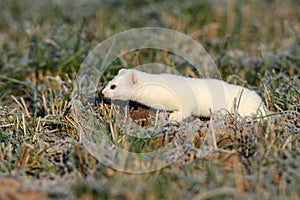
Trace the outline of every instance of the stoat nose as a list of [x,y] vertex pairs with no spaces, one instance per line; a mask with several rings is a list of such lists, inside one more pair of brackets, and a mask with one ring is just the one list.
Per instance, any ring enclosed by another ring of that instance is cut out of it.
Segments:
[[102,90],[101,93],[102,96],[105,97],[107,96],[107,91],[106,90]]

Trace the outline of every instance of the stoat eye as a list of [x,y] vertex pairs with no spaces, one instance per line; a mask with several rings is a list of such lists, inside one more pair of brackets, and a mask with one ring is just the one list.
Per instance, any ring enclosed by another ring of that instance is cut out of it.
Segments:
[[117,87],[115,84],[114,84],[110,86],[110,89],[113,90]]

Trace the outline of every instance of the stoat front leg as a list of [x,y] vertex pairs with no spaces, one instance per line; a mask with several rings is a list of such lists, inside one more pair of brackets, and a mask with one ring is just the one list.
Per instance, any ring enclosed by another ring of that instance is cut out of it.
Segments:
[[180,121],[181,121],[192,115],[191,111],[189,109],[185,109],[181,110],[181,109],[177,111],[172,111],[174,112],[170,113],[169,118],[169,120]]
[[169,118],[169,120],[178,121],[182,121],[183,117],[183,116],[182,112],[178,111],[173,111],[175,112],[170,113]]

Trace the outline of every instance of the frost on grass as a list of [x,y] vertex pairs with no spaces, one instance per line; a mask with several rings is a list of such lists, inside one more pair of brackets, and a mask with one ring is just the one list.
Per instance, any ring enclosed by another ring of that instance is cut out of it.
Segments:
[[179,122],[169,121],[165,112],[155,110],[138,105],[137,107],[127,106],[123,107],[119,105],[107,105],[102,102],[95,105],[89,105],[84,108],[80,108],[81,111],[85,111],[76,116],[79,123],[81,140],[86,148],[98,159],[111,166],[116,166],[120,170],[134,172],[143,172],[156,170],[167,166],[179,161],[184,161],[189,156],[188,160],[201,159],[208,159],[217,153],[228,154],[235,153],[241,157],[248,158],[255,154],[256,142],[256,138],[260,137],[256,130],[264,126],[265,121],[251,120],[237,116],[227,115],[214,115],[209,119],[202,120],[197,118],[191,117],[185,121]]

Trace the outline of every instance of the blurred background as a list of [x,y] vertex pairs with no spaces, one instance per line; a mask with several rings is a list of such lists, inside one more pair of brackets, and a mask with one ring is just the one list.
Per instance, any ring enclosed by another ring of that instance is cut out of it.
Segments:
[[[235,49],[240,53],[247,52],[250,57],[263,57],[294,45],[298,45],[300,28],[299,21],[299,2],[293,0],[281,1],[277,0],[229,1],[222,0],[210,1],[206,0],[198,1],[151,1],[142,0],[125,1],[114,0],[110,1],[82,0],[55,0],[51,1],[43,0],[39,1],[33,0],[24,1],[12,0],[1,0],[0,5],[1,9],[0,16],[0,69],[2,74],[21,73],[23,75],[32,70],[45,70],[70,73],[76,72],[82,60],[90,50],[103,40],[117,33],[133,28],[151,26],[169,28],[185,33],[193,38],[203,45],[216,61],[221,61],[221,57],[230,50],[235,55]],[[222,63],[218,63],[221,67]]]

